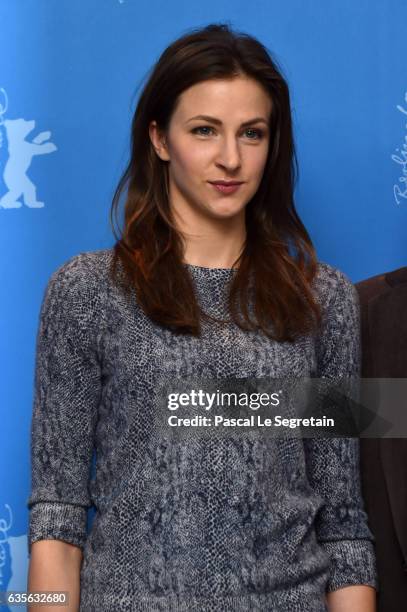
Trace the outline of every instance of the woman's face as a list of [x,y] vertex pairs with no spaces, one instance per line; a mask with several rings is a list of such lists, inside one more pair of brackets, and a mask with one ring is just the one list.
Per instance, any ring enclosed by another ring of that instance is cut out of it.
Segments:
[[[238,216],[244,216],[244,209],[259,187],[267,157],[270,137],[269,124],[272,105],[270,97],[258,82],[246,76],[241,76],[231,79],[213,79],[198,83],[184,91],[181,95],[165,135],[158,135],[155,122],[150,125],[150,136],[159,157],[169,163],[170,206],[184,221],[203,216],[214,220],[227,219]],[[241,181],[240,185],[233,193],[225,193],[215,187],[213,181]],[[195,118],[200,115],[206,118]]]

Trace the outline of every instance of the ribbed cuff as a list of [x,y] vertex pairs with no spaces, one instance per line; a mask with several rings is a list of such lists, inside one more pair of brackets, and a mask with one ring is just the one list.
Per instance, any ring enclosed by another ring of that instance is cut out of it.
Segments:
[[29,514],[28,551],[29,556],[31,553],[31,546],[35,541],[45,539],[56,539],[64,541],[83,548],[86,540],[87,534],[86,530],[87,522],[87,509],[83,506],[74,504],[54,502],[37,502],[32,505]]
[[327,591],[333,591],[346,586],[357,585],[366,585],[371,586],[378,590],[378,585],[375,554],[373,543],[367,539],[357,539],[353,540],[344,540],[325,542],[320,542],[320,544],[327,552],[331,557],[330,574],[327,587]]

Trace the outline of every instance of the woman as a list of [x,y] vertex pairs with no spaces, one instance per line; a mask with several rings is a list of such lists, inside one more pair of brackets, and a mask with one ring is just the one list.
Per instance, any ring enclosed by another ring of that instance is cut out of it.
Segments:
[[[48,562],[46,587],[65,585],[80,610],[190,610],[373,611],[376,581],[372,541],[360,493],[357,439],[298,439],[266,441],[261,433],[227,441],[208,436],[174,440],[169,429],[157,427],[156,391],[162,379],[176,383],[189,377],[244,378],[317,376],[329,378],[357,375],[359,368],[358,306],[354,287],[342,272],[317,260],[312,242],[293,207],[294,158],[288,86],[264,47],[256,39],[219,24],[188,33],[165,49],[142,92],[132,123],[132,158],[115,194],[112,211],[116,210],[120,196],[127,185],[124,231],[112,249],[77,254],[52,274],[43,302],[37,348],[36,391],[32,430],[32,491],[29,501],[30,590],[44,588],[44,558],[52,550],[53,562]],[[90,533],[86,535],[86,510],[95,504],[96,514]],[[92,449],[96,449],[96,475],[90,478]]]

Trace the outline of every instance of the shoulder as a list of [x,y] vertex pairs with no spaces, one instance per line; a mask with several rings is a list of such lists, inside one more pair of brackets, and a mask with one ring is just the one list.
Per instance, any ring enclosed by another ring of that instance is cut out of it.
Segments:
[[82,252],[71,257],[58,266],[50,275],[46,284],[41,307],[42,316],[55,318],[83,320],[88,323],[98,320],[100,310],[105,301],[109,267],[113,254],[112,248]]
[[404,293],[407,286],[407,266],[405,266],[397,269],[372,276],[366,279],[362,280],[355,284],[359,294],[362,305],[366,305],[369,301],[382,295],[403,288]]
[[326,310],[339,304],[358,306],[359,302],[358,293],[355,286],[347,274],[341,270],[325,262],[319,261],[317,271],[313,281],[313,286],[318,300],[322,307]]
[[89,297],[91,293],[98,294],[103,292],[107,286],[109,269],[113,256],[113,249],[101,249],[99,250],[81,252],[71,257],[58,266],[51,274],[48,280],[47,287],[47,291],[59,296],[69,298],[70,295],[77,294],[81,294]]
[[102,282],[102,280],[107,274],[113,255],[112,249],[99,249],[101,250],[88,251],[82,252],[71,257],[57,267],[51,275],[50,280],[57,281],[62,285],[68,284],[72,281]]

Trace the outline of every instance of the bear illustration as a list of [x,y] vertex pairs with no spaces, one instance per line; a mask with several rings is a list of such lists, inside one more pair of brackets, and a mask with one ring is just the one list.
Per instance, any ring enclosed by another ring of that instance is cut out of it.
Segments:
[[25,140],[26,136],[35,128],[35,120],[13,119],[15,120],[8,119],[3,122],[7,135],[9,156],[5,165],[3,177],[4,182],[8,190],[0,199],[0,207],[7,208],[20,208],[23,204],[17,200],[23,195],[25,205],[31,208],[40,208],[44,206],[44,202],[38,201],[36,197],[36,188],[26,173],[30,165],[33,156],[47,154],[54,152],[58,148],[51,142],[43,142],[50,139],[51,131],[40,132],[32,141]]

